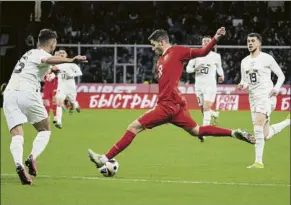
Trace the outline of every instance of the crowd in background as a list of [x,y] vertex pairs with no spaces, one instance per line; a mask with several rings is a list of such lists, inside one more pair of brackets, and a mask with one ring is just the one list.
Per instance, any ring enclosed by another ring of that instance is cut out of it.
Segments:
[[[222,25],[227,28],[227,34],[218,44],[223,45],[246,45],[246,35],[251,32],[259,32],[263,37],[263,45],[277,45],[282,46],[291,45],[291,31],[288,13],[285,9],[284,4],[278,2],[276,7],[272,7],[268,2],[237,1],[229,2],[211,2],[205,1],[173,2],[89,2],[43,1],[39,6],[41,12],[31,9],[31,20],[26,29],[27,35],[26,44],[31,47],[35,46],[38,31],[40,27],[49,27],[55,29],[59,36],[58,43],[63,44],[79,43],[84,44],[149,44],[147,37],[156,29],[162,28],[168,31],[171,43],[175,45],[200,45],[203,36],[213,34]],[[89,48],[82,48],[81,52],[87,56],[90,63],[82,66],[83,74],[81,82],[88,82],[109,83],[113,82],[114,56],[113,48],[104,48],[93,47]],[[222,58],[222,64],[225,74],[225,83],[231,84],[240,82],[240,62],[248,53],[247,49],[217,49]],[[150,48],[137,48],[137,83],[156,83],[154,71],[156,57]],[[268,49],[264,52],[272,54],[286,75],[286,83],[290,82],[291,54],[290,49]],[[118,48],[118,63],[134,63],[133,48]],[[126,82],[133,83],[133,66],[127,66]],[[180,83],[194,83],[194,77],[184,72]],[[123,82],[123,67],[117,66],[117,82]],[[77,48],[66,48],[70,56],[77,55]]]

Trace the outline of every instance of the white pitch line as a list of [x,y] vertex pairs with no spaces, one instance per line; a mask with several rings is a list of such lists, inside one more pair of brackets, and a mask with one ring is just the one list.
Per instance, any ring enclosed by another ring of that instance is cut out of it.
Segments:
[[[58,176],[42,175],[38,175],[37,178],[51,178],[72,179],[93,180],[101,180],[114,181],[135,182],[150,182],[163,183],[184,184],[198,184],[219,185],[240,186],[251,186],[272,187],[290,187],[291,185],[289,184],[264,184],[241,182],[218,182],[212,181],[214,182],[200,181],[187,181],[181,180],[183,181],[173,180],[165,180],[145,179],[135,179],[113,178],[96,177],[76,176]],[[7,176],[13,176],[17,177],[17,175],[15,174],[11,174],[3,173],[2,175],[1,173],[1,178]]]

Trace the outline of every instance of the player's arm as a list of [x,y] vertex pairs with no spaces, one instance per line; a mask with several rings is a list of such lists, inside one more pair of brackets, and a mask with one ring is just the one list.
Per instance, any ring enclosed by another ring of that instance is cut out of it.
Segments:
[[186,71],[187,73],[191,73],[195,72],[195,69],[196,59],[193,59],[189,61],[187,66],[186,67]]
[[218,29],[215,35],[212,39],[207,46],[206,46],[202,48],[192,48],[180,47],[180,60],[188,60],[197,57],[202,57],[207,55],[212,49],[219,39],[220,38],[225,35],[225,29],[224,27],[220,27],[222,28]]
[[212,49],[216,43],[216,38],[212,38],[212,39],[208,45],[202,48],[189,48],[180,46],[179,49],[180,56],[180,60],[186,60],[193,59],[193,58],[206,56]]
[[84,62],[86,63],[87,61],[86,56],[76,56],[73,58],[65,58],[58,56],[51,56],[53,57],[43,58],[41,59],[41,63],[43,63],[53,65],[65,63],[77,63]]
[[242,60],[241,65],[241,80],[237,87],[240,91],[241,90],[248,88],[248,84],[245,72],[244,73],[243,62]]
[[219,76],[218,80],[220,84],[221,83],[224,81],[224,72],[222,67],[221,58],[220,54],[218,54],[216,65],[217,69],[217,73]]
[[270,95],[273,96],[274,96],[278,95],[279,91],[285,80],[285,76],[280,67],[272,56],[271,57],[271,61],[270,68],[277,76],[278,77],[277,82],[273,89],[272,90]]

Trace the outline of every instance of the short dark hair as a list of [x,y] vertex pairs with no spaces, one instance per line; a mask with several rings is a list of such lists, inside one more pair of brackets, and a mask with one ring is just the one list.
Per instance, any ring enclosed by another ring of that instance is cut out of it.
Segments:
[[262,36],[258,33],[249,33],[247,37],[256,37],[262,44]]
[[149,42],[151,40],[161,42],[162,40],[166,40],[164,41],[169,42],[169,38],[168,34],[165,30],[161,29],[157,29],[159,30],[155,30],[148,38]]
[[204,35],[202,39],[205,38],[211,38],[209,39],[213,38],[209,35]]
[[43,29],[39,32],[38,39],[39,45],[41,45],[46,44],[48,40],[55,39],[57,39],[57,33],[54,31],[50,29]]

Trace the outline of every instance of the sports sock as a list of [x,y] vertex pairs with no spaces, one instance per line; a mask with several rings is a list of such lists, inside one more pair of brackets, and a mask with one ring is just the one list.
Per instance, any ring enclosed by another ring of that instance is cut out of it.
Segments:
[[132,141],[135,138],[136,134],[132,133],[133,132],[127,130],[123,137],[113,146],[112,147],[105,155],[108,159],[112,159],[113,158],[125,149]]
[[56,122],[61,124],[62,122],[62,107],[61,106],[57,106],[56,113],[57,114],[57,118],[58,122]]
[[264,131],[263,126],[259,126],[255,125],[254,128],[254,134],[256,139],[255,150],[255,162],[261,163],[262,165],[263,161],[263,154],[265,141],[264,138],[264,133],[263,133]]
[[14,160],[15,164],[21,164],[23,167],[23,161],[22,163],[23,157],[23,146],[24,140],[23,136],[19,135],[16,135],[12,137],[12,140],[10,146],[10,150]]
[[210,125],[211,117],[211,111],[204,111],[203,116],[203,126],[208,125]]
[[202,126],[199,128],[199,132],[198,136],[232,136],[232,130],[218,127],[212,126]]
[[79,108],[79,104],[78,101],[75,101],[74,104],[75,108]]
[[51,131],[39,131],[37,135],[33,142],[33,145],[31,153],[33,156],[35,160],[42,152],[43,152],[49,141],[51,133]]
[[266,136],[266,140],[269,140],[270,139],[275,135],[282,131],[285,127],[290,126],[290,119],[287,119],[279,123],[271,125],[269,128],[269,134],[270,135]]
[[57,105],[53,103],[52,106],[52,108],[54,116],[57,116],[56,112],[57,108]]

